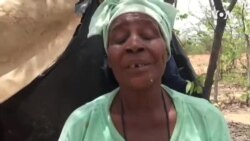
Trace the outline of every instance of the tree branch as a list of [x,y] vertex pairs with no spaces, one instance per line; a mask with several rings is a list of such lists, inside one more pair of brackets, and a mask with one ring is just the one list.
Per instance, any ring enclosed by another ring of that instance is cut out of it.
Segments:
[[[222,6],[222,1],[220,0],[212,0],[214,1],[214,5],[216,10],[224,11],[223,4]],[[236,0],[236,1],[237,1],[238,0]]]
[[173,6],[177,7],[177,2],[179,1],[175,0],[174,4],[176,4]]
[[165,0],[165,2],[172,4],[174,4],[175,0]]
[[214,11],[214,7],[212,3],[212,0],[209,0],[210,7],[212,11]]
[[241,13],[242,11],[241,15],[243,15],[241,17],[243,29],[243,33],[246,34],[245,23],[245,18],[244,14],[245,4],[243,4],[242,9]]
[[227,8],[228,11],[231,12],[237,2],[237,0],[232,0],[230,4]]

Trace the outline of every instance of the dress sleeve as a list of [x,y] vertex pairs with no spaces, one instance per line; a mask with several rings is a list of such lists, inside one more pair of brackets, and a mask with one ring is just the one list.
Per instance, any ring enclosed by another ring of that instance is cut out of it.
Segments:
[[212,105],[208,112],[205,113],[206,120],[207,132],[209,133],[208,137],[209,141],[232,141],[229,130],[227,123],[222,113],[216,108]]

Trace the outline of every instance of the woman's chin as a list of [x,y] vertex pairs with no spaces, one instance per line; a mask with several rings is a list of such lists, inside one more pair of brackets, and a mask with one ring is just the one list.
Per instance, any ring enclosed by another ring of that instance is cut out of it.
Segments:
[[146,90],[146,89],[151,87],[154,83],[154,80],[153,79],[149,80],[151,79],[131,79],[129,84],[128,84],[130,88],[134,89],[135,90]]

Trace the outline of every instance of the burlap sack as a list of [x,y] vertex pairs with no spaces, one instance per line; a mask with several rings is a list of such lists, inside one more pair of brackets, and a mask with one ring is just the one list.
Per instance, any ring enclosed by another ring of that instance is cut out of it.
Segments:
[[51,66],[65,49],[67,46],[74,32],[79,20],[74,14],[74,8],[75,0],[5,0],[1,0],[0,3],[0,103],[4,101],[28,84],[36,77],[40,74],[47,68]]

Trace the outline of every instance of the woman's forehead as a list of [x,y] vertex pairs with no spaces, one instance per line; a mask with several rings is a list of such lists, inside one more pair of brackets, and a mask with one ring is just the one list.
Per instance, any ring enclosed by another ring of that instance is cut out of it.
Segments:
[[[129,12],[131,13],[126,13],[119,16],[115,18],[113,22],[112,22],[110,26],[110,30],[111,30],[117,26],[123,24],[123,23],[142,21],[151,23],[158,27],[158,23],[150,16],[146,14],[137,12]],[[140,22],[137,23],[140,24]]]

